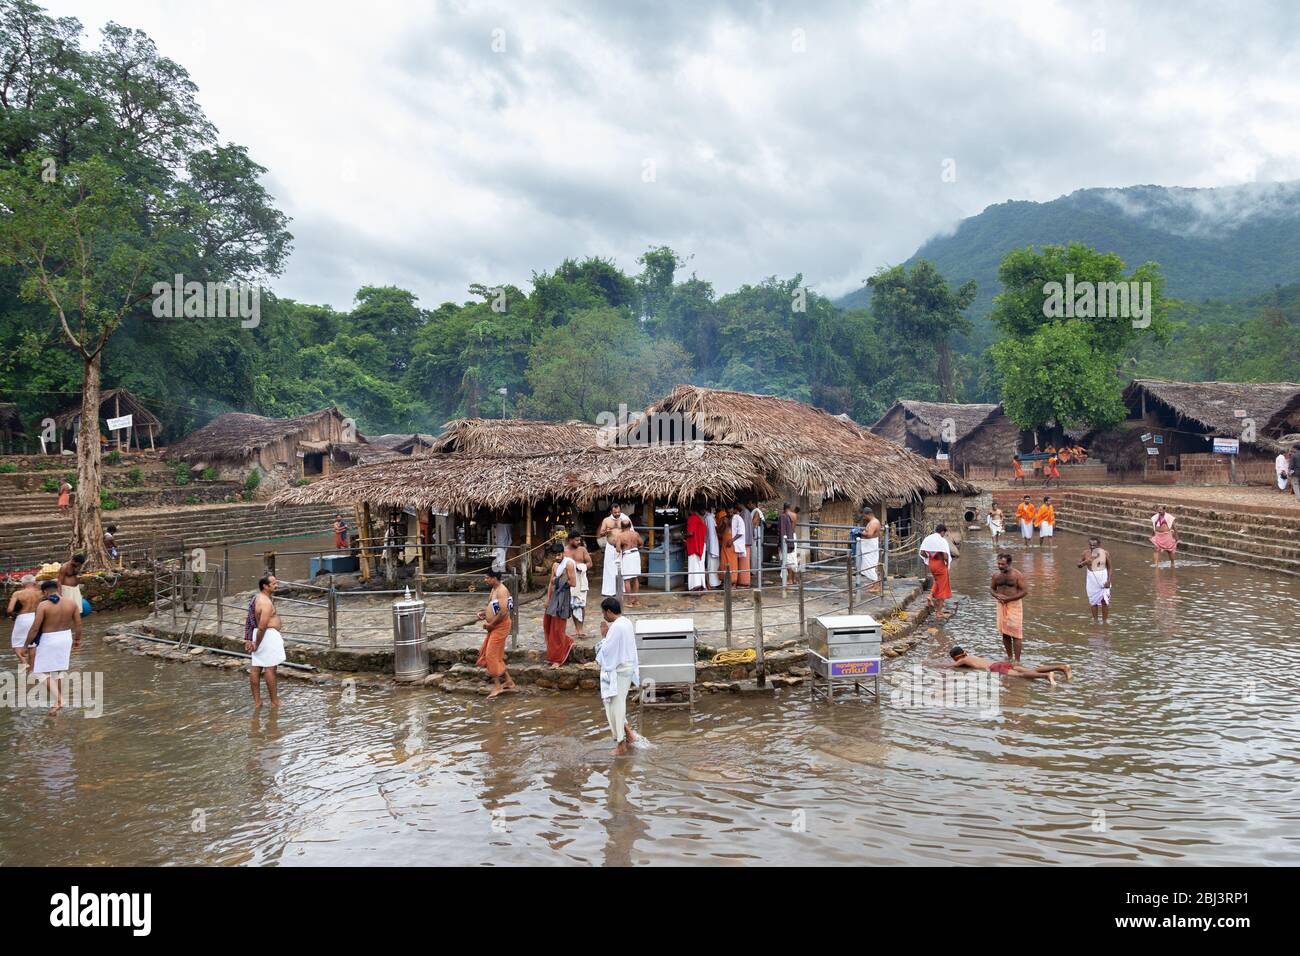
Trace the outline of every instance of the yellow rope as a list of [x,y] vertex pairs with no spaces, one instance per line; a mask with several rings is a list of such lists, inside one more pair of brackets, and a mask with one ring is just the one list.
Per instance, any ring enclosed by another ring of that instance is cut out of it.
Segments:
[[725,650],[717,652],[711,660],[711,664],[726,665],[737,665],[751,663],[756,660],[756,651],[752,648],[740,650]]

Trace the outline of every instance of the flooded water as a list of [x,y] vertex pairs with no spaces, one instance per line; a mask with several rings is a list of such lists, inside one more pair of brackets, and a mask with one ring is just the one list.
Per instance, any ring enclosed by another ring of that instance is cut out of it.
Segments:
[[[87,639],[76,666],[105,673],[104,715],[94,719],[21,709],[0,711],[1,769],[0,864],[579,864],[1096,863],[1295,864],[1300,861],[1300,730],[1290,649],[1300,611],[1300,584],[1259,571],[1195,563],[1156,572],[1147,550],[1117,545],[1114,612],[1108,628],[1089,622],[1075,535],[1061,535],[1055,551],[1023,556],[1032,591],[1026,607],[1026,660],[1075,664],[1075,680],[1057,687],[1005,677],[996,709],[903,706],[897,699],[811,704],[805,687],[761,699],[704,695],[694,714],[647,715],[642,726],[653,746],[615,761],[595,695],[484,699],[402,691],[287,686],[281,714],[253,716],[243,674],[136,657]],[[954,588],[970,597],[944,631],[886,667],[886,675],[933,674],[954,641],[988,657],[999,655],[992,600],[985,595],[994,557],[987,541],[968,542],[954,570]]]

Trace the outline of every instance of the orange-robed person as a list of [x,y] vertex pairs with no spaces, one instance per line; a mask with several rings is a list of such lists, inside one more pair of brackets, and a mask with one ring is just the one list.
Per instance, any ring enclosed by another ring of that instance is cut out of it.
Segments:
[[1021,531],[1022,537],[1027,544],[1033,540],[1034,521],[1037,511],[1030,498],[1027,494],[1017,508],[1015,514]]
[[1034,527],[1038,528],[1040,541],[1054,537],[1055,513],[1050,496],[1045,496],[1042,504],[1037,508],[1033,521]]

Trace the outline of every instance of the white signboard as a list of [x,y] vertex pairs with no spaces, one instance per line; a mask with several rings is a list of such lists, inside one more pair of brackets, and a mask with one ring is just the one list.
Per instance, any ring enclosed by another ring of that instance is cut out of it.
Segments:
[[107,419],[107,427],[109,431],[114,431],[131,428],[133,424],[133,414],[128,414],[120,417],[112,418]]
[[1244,409],[1234,409],[1234,417],[1239,418],[1243,418],[1247,417],[1247,411]]
[[1148,456],[1158,456],[1160,453],[1160,449],[1153,447],[1148,447],[1147,452]]
[[1239,453],[1239,439],[1219,438],[1213,438],[1213,453],[1218,454],[1228,454],[1235,455]]
[[936,461],[948,461],[950,456],[946,453],[941,452],[936,454]]
[[1145,433],[1140,436],[1140,440],[1144,443],[1150,441],[1152,437],[1152,433]]

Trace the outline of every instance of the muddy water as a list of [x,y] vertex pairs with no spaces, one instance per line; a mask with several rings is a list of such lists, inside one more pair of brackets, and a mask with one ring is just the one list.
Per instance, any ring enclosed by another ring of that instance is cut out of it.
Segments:
[[[1115,611],[1109,628],[1091,625],[1075,560],[1081,540],[1062,534],[1055,552],[1024,556],[1032,591],[1027,608],[1027,659],[1066,661],[1078,667],[1074,681],[1057,688],[1003,678],[997,709],[906,707],[899,702],[811,704],[802,688],[762,700],[705,696],[694,715],[648,716],[643,727],[654,746],[615,762],[595,697],[520,697],[497,701],[363,688],[349,701],[340,689],[288,686],[280,715],[251,716],[245,679],[229,672],[132,656],[87,639],[78,665],[105,673],[105,714],[96,719],[19,710],[1,711],[0,863],[476,864],[833,863],[1300,863],[1300,728],[1289,644],[1296,637],[1300,584],[1261,572],[1196,563],[1155,572],[1147,550],[1116,546]],[[956,590],[970,596],[944,632],[888,666],[887,674],[904,675],[917,663],[930,675],[953,640],[988,656],[997,653],[992,602],[983,596],[993,559],[987,542],[969,542],[953,573]]]

